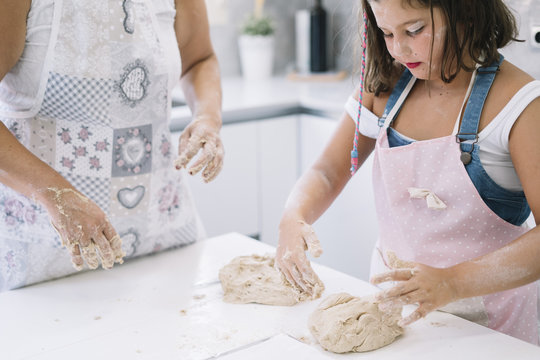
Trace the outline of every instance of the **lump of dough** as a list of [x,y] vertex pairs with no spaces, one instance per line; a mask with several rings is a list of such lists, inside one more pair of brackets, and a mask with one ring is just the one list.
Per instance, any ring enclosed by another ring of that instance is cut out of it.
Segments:
[[291,285],[274,265],[274,256],[268,255],[263,256],[257,255],[241,256],[235,258],[228,264],[223,267],[219,272],[219,276],[224,294],[224,301],[232,303],[256,303],[272,305],[293,305],[301,301],[317,299],[324,290],[324,284],[317,278],[317,283],[315,284],[313,294],[311,295]]
[[401,318],[401,307],[397,307],[386,313],[379,310],[378,303],[370,296],[359,298],[346,293],[336,293],[323,300],[309,318],[308,325],[311,332],[324,349],[337,353],[354,352],[361,352],[374,350],[392,343],[395,339],[403,333],[403,328],[396,324]]

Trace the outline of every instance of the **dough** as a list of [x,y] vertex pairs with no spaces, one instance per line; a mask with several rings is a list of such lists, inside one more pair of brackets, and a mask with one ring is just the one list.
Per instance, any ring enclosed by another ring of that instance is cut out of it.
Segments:
[[415,267],[415,263],[410,261],[401,260],[401,259],[397,257],[396,253],[390,250],[389,249],[386,253],[387,256],[388,266],[393,269],[405,269],[409,268],[411,269]]
[[219,276],[224,294],[224,301],[232,303],[256,303],[272,305],[293,305],[301,301],[317,299],[324,290],[324,285],[317,277],[317,283],[314,288],[314,293],[310,295],[300,289],[292,286],[285,278],[278,269],[274,268],[274,255],[268,255],[263,256],[257,255],[252,255],[250,256],[240,256],[235,258],[220,270]]
[[389,313],[385,313],[379,310],[378,303],[370,296],[359,298],[346,293],[336,293],[323,300],[309,318],[308,325],[311,332],[324,349],[337,353],[354,352],[363,352],[377,349],[391,343],[403,333],[403,328],[396,324],[401,318],[401,307],[395,308]]

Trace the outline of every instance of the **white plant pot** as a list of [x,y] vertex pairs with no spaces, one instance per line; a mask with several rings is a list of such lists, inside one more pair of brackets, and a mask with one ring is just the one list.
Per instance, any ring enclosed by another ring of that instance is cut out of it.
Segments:
[[241,35],[238,40],[242,73],[245,80],[261,80],[270,78],[272,76],[274,57],[274,36],[248,35]]

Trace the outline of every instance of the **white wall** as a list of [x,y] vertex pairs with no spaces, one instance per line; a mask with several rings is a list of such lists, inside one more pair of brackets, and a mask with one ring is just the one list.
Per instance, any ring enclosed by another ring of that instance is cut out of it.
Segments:
[[511,62],[524,70],[537,79],[540,79],[540,44],[535,45],[531,38],[531,28],[535,26],[540,28],[540,0],[506,0],[506,2],[516,15],[519,24],[520,30],[519,38],[526,41],[522,43],[514,42],[501,51],[504,56]]

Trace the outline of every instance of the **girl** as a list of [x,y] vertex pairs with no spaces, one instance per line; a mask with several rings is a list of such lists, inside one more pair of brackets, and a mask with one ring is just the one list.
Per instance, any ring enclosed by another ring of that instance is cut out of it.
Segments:
[[[418,308],[400,323],[405,326],[434,310],[441,308],[534,344],[538,344],[536,279],[540,278],[540,228],[528,229],[524,224],[531,211],[540,220],[540,83],[502,58],[497,50],[516,38],[517,32],[513,16],[502,0],[475,1],[461,0],[363,0],[367,40],[367,58],[365,83],[347,104],[347,111],[325,150],[309,171],[302,176],[292,191],[281,220],[277,264],[289,281],[309,291],[316,277],[305,256],[304,249],[317,248],[318,242],[310,226],[328,207],[352,176],[349,171],[350,147],[353,143],[353,171],[374,151],[373,181],[380,234],[372,266],[372,282],[399,281],[396,285],[380,293],[379,298],[383,304],[418,304]],[[354,99],[361,99],[362,110]]]
[[[224,157],[219,133],[221,126],[221,93],[218,64],[210,40],[205,4],[203,0],[103,1],[10,0],[0,2],[0,183],[0,292],[72,273],[70,259],[78,271],[84,266],[110,268],[125,255],[131,257],[193,242],[205,235],[181,173],[175,170],[186,166],[200,149],[202,154],[190,167],[191,174],[201,171],[204,179],[210,182],[219,172]],[[183,132],[176,162],[169,129],[171,90],[180,80],[195,119]]]

